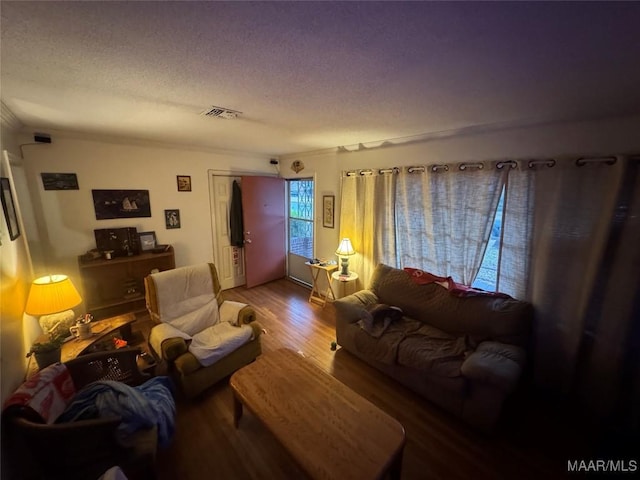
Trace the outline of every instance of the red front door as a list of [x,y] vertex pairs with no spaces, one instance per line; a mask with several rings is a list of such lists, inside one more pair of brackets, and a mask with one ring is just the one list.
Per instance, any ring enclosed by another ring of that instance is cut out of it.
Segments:
[[243,210],[246,286],[249,288],[284,277],[286,273],[285,257],[286,253],[285,236],[285,180],[275,177],[244,176],[241,180],[242,206]]

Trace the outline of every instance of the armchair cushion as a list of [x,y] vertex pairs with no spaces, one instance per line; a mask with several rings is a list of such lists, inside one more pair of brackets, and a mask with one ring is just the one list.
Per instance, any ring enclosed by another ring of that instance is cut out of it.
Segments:
[[[219,322],[219,315],[218,306],[214,295],[202,296],[195,298],[193,302],[187,301],[179,303],[185,310],[192,307],[201,301],[206,303],[190,311],[186,311],[180,316],[178,316],[167,322],[181,331],[192,336],[201,331]],[[174,312],[178,312],[177,307]]]
[[171,324],[179,330],[190,335],[197,333],[218,322],[218,304],[216,298],[210,266],[206,263],[162,272],[153,276],[155,285],[158,313],[161,322]]
[[213,364],[220,359],[232,352],[251,339],[253,332],[252,328],[246,325],[236,327],[228,322],[220,322],[206,329],[193,336],[192,342],[189,346],[189,350],[198,360],[201,365],[206,367]]

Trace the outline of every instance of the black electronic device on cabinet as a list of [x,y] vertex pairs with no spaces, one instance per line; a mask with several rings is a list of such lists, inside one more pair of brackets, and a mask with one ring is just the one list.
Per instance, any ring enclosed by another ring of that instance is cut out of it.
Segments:
[[112,257],[119,257],[137,255],[140,253],[140,247],[138,235],[136,228],[127,227],[125,228],[101,229],[95,229],[94,233],[96,241],[96,246],[99,251],[104,252],[111,251]]

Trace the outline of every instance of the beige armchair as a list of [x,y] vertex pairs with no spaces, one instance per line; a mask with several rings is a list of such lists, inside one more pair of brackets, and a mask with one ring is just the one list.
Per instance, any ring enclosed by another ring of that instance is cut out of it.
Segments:
[[154,354],[166,362],[170,372],[180,389],[187,398],[192,398],[243,366],[253,361],[261,353],[260,336],[262,328],[255,320],[256,316],[253,308],[245,304],[224,300],[215,266],[209,262],[151,274],[145,278],[146,303],[152,321],[156,323],[149,336],[149,345]]

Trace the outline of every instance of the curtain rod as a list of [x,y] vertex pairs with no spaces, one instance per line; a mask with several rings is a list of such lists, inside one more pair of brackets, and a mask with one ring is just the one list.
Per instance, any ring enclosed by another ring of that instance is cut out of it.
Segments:
[[575,163],[580,167],[585,165],[588,163],[597,163],[602,162],[608,165],[612,165],[616,163],[617,159],[615,156],[609,156],[605,157],[591,157],[593,158],[584,157],[578,158]]
[[[353,176],[369,176],[377,174],[399,174],[403,169],[408,173],[424,173],[428,170],[433,173],[444,172],[448,172],[451,166],[456,165],[459,170],[464,171],[468,169],[484,169],[487,162],[465,162],[453,164],[444,164],[416,165],[400,167],[390,167],[375,169],[362,169],[343,171],[343,175],[348,177]],[[556,159],[551,158],[546,159],[526,160],[507,160],[495,162],[495,169],[501,169],[508,167],[513,170],[520,164],[526,165],[530,169],[537,167],[541,167],[553,168],[557,163]],[[575,165],[581,167],[591,163],[604,163],[608,165],[614,165],[617,161],[617,156],[594,157],[581,157],[575,160]],[[488,161],[490,165],[494,161]]]

